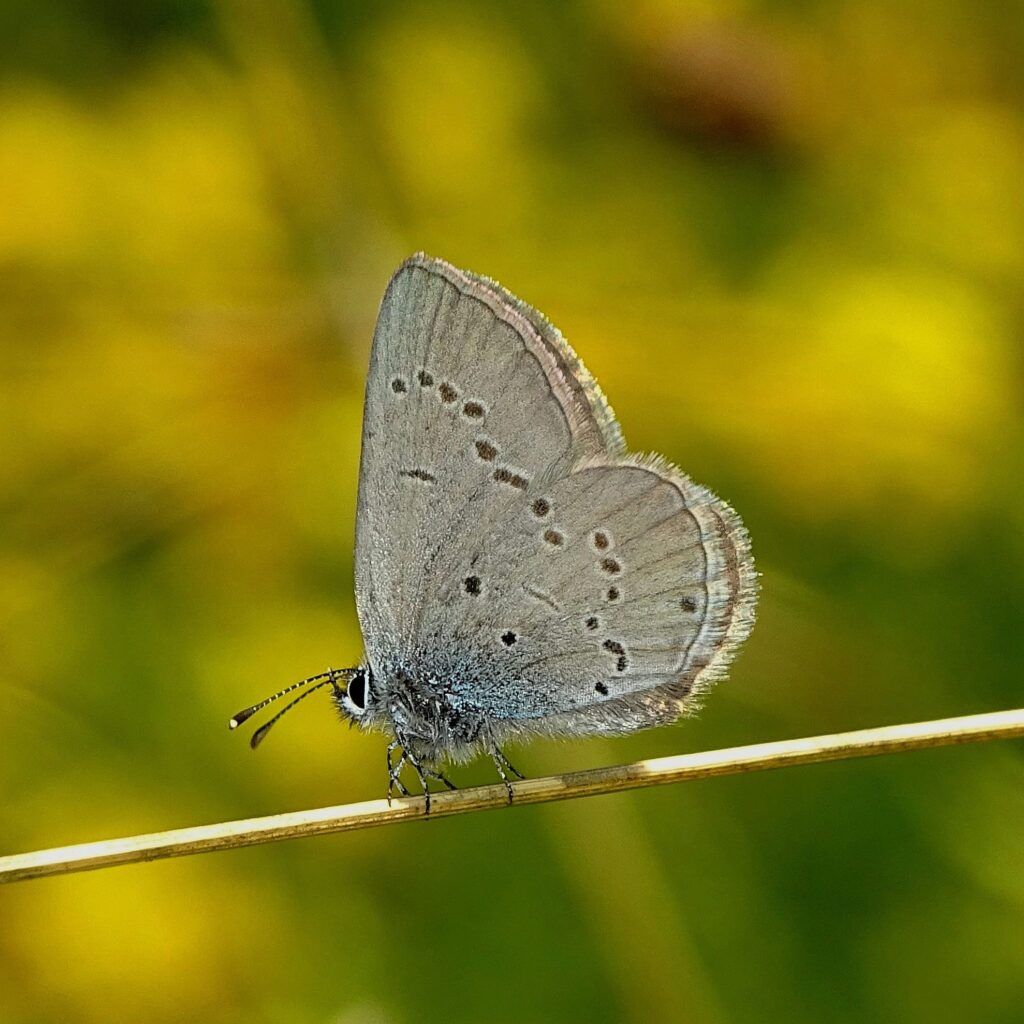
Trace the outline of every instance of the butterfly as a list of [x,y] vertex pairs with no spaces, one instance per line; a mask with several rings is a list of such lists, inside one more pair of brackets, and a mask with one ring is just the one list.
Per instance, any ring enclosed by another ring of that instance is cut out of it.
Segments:
[[407,764],[417,774],[429,813],[430,779],[455,789],[440,767],[483,753],[490,756],[512,800],[515,771],[501,750],[504,743],[536,736],[618,735],[675,721],[697,708],[701,696],[723,673],[754,622],[757,587],[748,534],[734,509],[659,456],[631,454],[603,392],[561,335],[542,315],[493,281],[418,253],[400,265],[386,288],[374,336],[366,385],[355,546],[355,594],[366,654],[361,666],[314,675],[235,715],[231,728],[287,693],[307,687],[251,737],[254,748],[282,714],[320,687],[331,685],[333,702],[344,721],[387,734],[388,793],[410,794],[400,775]]

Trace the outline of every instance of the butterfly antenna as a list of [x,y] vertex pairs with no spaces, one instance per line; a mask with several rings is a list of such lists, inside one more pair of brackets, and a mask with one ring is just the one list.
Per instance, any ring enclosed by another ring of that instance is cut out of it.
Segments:
[[324,686],[336,682],[333,674],[327,678],[315,684],[288,703],[268,721],[254,732],[250,740],[251,749],[255,750],[263,740],[269,731],[281,717],[314,692]]
[[254,714],[275,701],[299,688],[318,681],[331,682],[339,677],[351,675],[353,670],[342,670],[330,669],[325,672],[313,676],[295,683],[285,688],[271,696],[235,714],[229,721],[229,729],[234,730]]

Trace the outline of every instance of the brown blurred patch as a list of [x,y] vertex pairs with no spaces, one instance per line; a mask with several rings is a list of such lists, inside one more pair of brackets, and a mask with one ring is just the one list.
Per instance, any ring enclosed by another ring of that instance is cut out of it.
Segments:
[[794,140],[795,97],[800,73],[796,60],[780,43],[761,33],[722,23],[705,23],[676,27],[657,38],[648,38],[633,52],[632,81],[642,104],[654,120],[673,134],[724,147],[768,152],[789,146]]

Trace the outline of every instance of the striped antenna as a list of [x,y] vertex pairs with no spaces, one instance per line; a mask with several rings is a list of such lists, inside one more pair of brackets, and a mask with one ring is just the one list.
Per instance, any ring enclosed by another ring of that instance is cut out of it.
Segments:
[[275,701],[301,687],[319,680],[332,681],[337,675],[348,674],[349,670],[340,670],[330,669],[325,672],[313,676],[288,686],[277,693],[235,714],[228,723],[231,730],[235,729],[254,714]]
[[250,740],[251,749],[255,750],[270,730],[282,716],[315,691],[326,685],[335,683],[334,676],[332,673],[328,678],[317,683],[291,701],[267,722],[254,732]]

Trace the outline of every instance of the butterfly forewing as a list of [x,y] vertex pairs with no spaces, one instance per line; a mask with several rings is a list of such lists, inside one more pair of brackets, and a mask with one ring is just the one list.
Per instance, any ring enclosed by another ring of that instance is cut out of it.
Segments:
[[356,553],[357,604],[369,655],[379,670],[404,662],[414,644],[423,608],[434,602],[433,587],[467,541],[515,505],[534,476],[562,476],[579,459],[607,449],[594,406],[551,339],[556,333],[539,317],[532,323],[495,288],[437,261],[415,256],[399,269],[385,293],[374,341],[366,392]]

